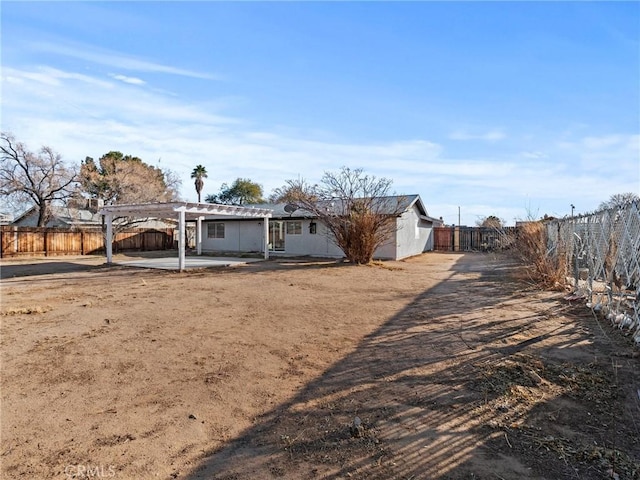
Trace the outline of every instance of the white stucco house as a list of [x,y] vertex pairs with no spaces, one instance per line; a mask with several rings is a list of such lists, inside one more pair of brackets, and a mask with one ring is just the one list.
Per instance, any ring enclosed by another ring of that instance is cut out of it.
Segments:
[[[329,231],[318,219],[305,210],[292,208],[286,204],[260,204],[252,207],[272,210],[267,231],[263,226],[264,219],[228,217],[205,217],[202,226],[202,253],[238,253],[261,252],[265,243],[264,232],[268,232],[268,241],[269,255],[326,257],[331,258],[340,258],[345,255],[333,242]],[[397,260],[420,254],[433,249],[433,227],[442,226],[442,220],[430,217],[419,195],[388,197],[400,202],[402,213],[396,217],[397,228],[393,237],[376,251],[374,258]]]

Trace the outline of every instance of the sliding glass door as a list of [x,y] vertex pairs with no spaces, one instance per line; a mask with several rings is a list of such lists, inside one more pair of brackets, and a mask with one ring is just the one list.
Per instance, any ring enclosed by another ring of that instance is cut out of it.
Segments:
[[277,220],[271,220],[269,223],[269,250],[274,251],[285,251],[285,222]]

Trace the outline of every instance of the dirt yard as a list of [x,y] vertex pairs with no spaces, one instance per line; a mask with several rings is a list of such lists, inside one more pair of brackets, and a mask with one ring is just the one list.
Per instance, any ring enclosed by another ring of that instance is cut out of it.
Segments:
[[1,478],[13,479],[78,478],[148,479],[489,479],[640,479],[640,360],[629,339],[585,308],[564,301],[562,292],[539,292],[517,280],[519,270],[506,259],[489,254],[432,254],[401,261],[360,267],[333,261],[282,259],[231,268],[196,270],[184,273],[106,266],[103,258],[52,258],[2,263],[1,408]]

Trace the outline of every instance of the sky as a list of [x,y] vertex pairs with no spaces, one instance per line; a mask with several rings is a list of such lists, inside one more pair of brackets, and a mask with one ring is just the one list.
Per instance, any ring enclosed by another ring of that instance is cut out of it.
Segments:
[[46,145],[59,152],[67,162],[78,164],[87,156],[97,159],[112,149],[142,158],[146,163],[174,171],[182,180],[181,199],[198,200],[190,173],[200,163],[208,169],[203,194],[218,193],[222,185],[244,177],[262,185],[265,195],[293,178],[318,183],[325,172],[339,172],[342,167],[360,168],[367,174],[392,180],[391,194],[420,194],[430,216],[443,218],[446,224],[472,225],[493,214],[512,226],[515,221],[550,215],[560,217],[593,211],[614,193],[640,192],[640,2],[339,2],[173,2],[169,1],[69,2],[4,1],[0,4],[2,69],[1,128],[35,151]]

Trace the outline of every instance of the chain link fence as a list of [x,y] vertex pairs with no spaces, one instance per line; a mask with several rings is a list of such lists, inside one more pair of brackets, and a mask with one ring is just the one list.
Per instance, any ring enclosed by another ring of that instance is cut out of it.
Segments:
[[619,328],[632,335],[636,344],[640,345],[640,204],[636,202],[624,206],[575,217],[552,221],[546,224],[549,254],[561,261],[565,259],[567,271],[572,273],[571,283],[574,287],[571,300],[584,300],[593,311],[604,316]]

